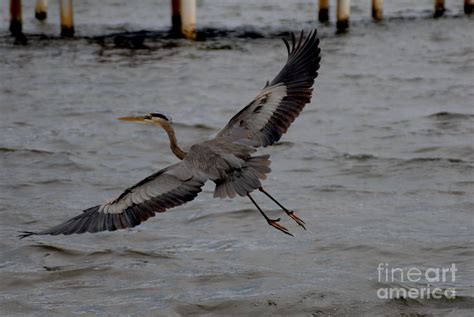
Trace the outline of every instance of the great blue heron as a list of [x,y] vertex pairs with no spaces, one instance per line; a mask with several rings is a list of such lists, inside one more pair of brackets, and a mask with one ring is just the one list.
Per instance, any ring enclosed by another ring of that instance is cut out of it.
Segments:
[[178,145],[171,122],[168,117],[158,113],[151,113],[144,116],[119,118],[120,120],[155,124],[164,129],[169,137],[171,150],[181,161],[157,172],[127,189],[117,197],[100,205],[84,210],[82,214],[52,228],[38,232],[22,232],[22,238],[32,235],[51,235],[106,231],[112,231],[136,226],[159,212],[181,205],[195,198],[207,180],[212,180],[216,185],[213,197],[224,197],[247,196],[270,225],[288,235],[292,235],[285,227],[279,224],[280,219],[270,219],[254,200],[250,193],[258,189],[272,200],[305,230],[304,222],[294,212],[287,209],[262,188],[261,182],[270,171],[269,155],[252,156],[258,147],[266,147],[278,141],[311,98],[314,81],[318,74],[320,55],[319,40],[315,29],[304,39],[302,31],[298,42],[292,33],[291,45],[284,39],[288,54],[287,62],[279,74],[260,91],[255,99],[234,116],[215,138],[195,144],[186,152]]

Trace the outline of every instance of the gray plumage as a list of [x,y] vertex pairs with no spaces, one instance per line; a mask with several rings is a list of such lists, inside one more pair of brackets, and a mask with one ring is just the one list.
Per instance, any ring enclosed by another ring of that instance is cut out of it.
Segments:
[[[219,198],[241,196],[249,196],[252,191],[259,189],[263,191],[261,183],[270,171],[269,155],[252,156],[258,147],[266,147],[278,141],[305,106],[311,99],[314,80],[318,74],[320,58],[319,40],[315,29],[304,40],[303,31],[298,41],[293,34],[291,44],[284,40],[288,53],[288,60],[280,73],[259,92],[256,98],[233,117],[214,139],[192,145],[187,153],[178,146],[170,120],[162,114],[153,113],[142,117],[128,117],[121,120],[154,123],[163,128],[169,136],[171,149],[181,161],[159,171],[127,189],[118,197],[97,206],[87,209],[83,213],[52,228],[38,232],[23,232],[21,238],[33,235],[51,235],[106,231],[135,227],[157,213],[183,204],[195,198],[207,180],[211,180],[216,184],[214,196]],[[280,230],[289,234],[283,226],[271,224]],[[264,191],[273,200],[289,214],[294,212],[288,211]],[[268,221],[278,221],[267,218],[256,204],[256,206]]]

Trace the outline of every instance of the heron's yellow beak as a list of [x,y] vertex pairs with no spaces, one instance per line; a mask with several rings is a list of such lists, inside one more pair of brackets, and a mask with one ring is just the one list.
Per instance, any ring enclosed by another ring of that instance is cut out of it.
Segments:
[[143,116],[138,116],[136,117],[125,117],[115,118],[118,120],[132,122],[137,122],[146,123],[146,118]]

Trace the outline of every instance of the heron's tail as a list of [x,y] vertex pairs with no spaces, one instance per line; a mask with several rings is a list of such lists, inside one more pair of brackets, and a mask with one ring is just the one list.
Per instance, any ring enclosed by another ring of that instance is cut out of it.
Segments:
[[227,197],[233,198],[237,194],[241,196],[245,196],[252,191],[261,187],[260,180],[266,179],[266,174],[270,172],[271,170],[269,166],[271,162],[269,159],[270,155],[263,155],[251,157],[246,161],[246,165],[229,173],[226,178],[215,181],[216,185],[214,193],[214,197],[224,198]]

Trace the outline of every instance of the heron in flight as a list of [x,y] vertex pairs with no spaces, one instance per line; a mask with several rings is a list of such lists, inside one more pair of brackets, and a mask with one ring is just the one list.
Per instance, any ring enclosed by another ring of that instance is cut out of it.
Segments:
[[288,235],[292,235],[285,227],[279,224],[280,218],[274,219],[267,216],[251,195],[254,190],[258,190],[267,196],[301,227],[305,229],[305,223],[292,211],[282,205],[263,188],[261,182],[271,170],[269,155],[253,155],[259,147],[266,147],[278,141],[312,97],[312,89],[320,64],[320,51],[317,31],[313,30],[305,38],[302,31],[298,40],[291,34],[291,43],[283,39],[288,52],[287,62],[277,76],[260,91],[254,100],[236,114],[218,134],[215,138],[192,145],[187,153],[178,144],[171,121],[167,116],[159,113],[152,113],[143,116],[119,118],[120,120],[153,124],[164,129],[169,138],[171,150],[180,161],[155,173],[122,192],[119,196],[104,203],[84,210],[81,214],[49,229],[37,232],[22,231],[21,238],[33,235],[65,235],[106,231],[135,227],[155,214],[186,203],[194,199],[202,189],[206,181],[210,180],[215,183],[214,197],[222,198],[240,196],[247,196],[265,219],[269,225]]

